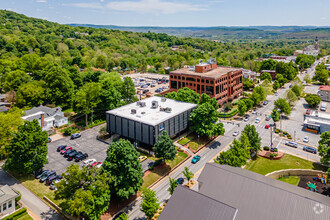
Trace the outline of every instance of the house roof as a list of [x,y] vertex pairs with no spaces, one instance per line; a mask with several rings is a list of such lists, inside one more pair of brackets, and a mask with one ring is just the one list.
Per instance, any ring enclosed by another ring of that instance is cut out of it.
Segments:
[[198,192],[185,187],[180,185],[178,185],[166,206],[158,218],[158,220],[171,220],[175,219],[190,220],[217,220],[221,219],[228,220],[234,220],[238,209],[235,208],[206,196]]
[[330,91],[330,86],[326,85],[321,85],[319,88],[319,90],[326,91]]
[[204,168],[198,179],[200,189],[199,192],[209,197],[227,204],[238,209],[236,220],[272,219],[314,219],[325,220],[329,219],[330,207],[330,199],[327,197],[290,184],[267,177],[244,169],[211,163],[207,163]]
[[5,106],[0,105],[0,112],[4,112],[10,110]]
[[28,110],[25,111],[25,116],[21,117],[25,120],[31,121],[35,119],[39,120],[41,116],[40,115],[44,113],[45,115],[45,120],[48,117],[54,116],[57,113],[55,112],[61,111],[61,108],[59,107],[52,108],[45,106],[39,106],[37,107],[33,107],[32,109]]
[[15,198],[19,196],[20,195],[13,190],[7,185],[3,185],[5,186],[0,186],[0,204],[9,200]]

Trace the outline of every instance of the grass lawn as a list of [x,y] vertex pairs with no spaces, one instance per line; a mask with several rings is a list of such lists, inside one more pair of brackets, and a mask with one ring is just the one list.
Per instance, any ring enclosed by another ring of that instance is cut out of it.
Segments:
[[33,220],[33,219],[27,212],[26,215],[23,216],[17,219],[18,220]]
[[180,144],[184,146],[185,145],[193,139],[194,137],[190,135],[189,135],[185,137],[180,139],[178,142]]
[[294,185],[296,185],[297,186],[300,180],[300,177],[296,176],[285,176],[278,179],[278,180]]
[[47,186],[43,183],[40,183],[38,179],[36,179],[31,175],[25,175],[13,174],[17,180],[18,180],[26,187],[35,194],[42,199],[43,199],[43,196],[46,196],[58,205],[63,201],[59,200],[55,200],[54,195],[54,191],[49,189],[49,186]]
[[251,160],[247,165],[245,168],[246,169],[260,174],[265,175],[271,172],[284,169],[305,169],[322,170],[326,171],[326,168],[316,163],[297,157],[287,154],[285,154],[281,160],[271,160],[261,157],[259,157],[255,160]]
[[160,178],[167,173],[170,169],[174,167],[178,164],[183,160],[189,156],[186,153],[182,152],[178,152],[178,154],[173,161],[167,161],[165,162],[169,165],[167,166],[159,167],[155,168],[152,172],[145,177],[144,180],[142,187],[149,187],[149,186]]

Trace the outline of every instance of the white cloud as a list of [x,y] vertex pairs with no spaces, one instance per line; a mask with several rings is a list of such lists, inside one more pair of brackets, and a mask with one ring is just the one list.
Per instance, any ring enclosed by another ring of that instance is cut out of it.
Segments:
[[100,0],[100,2],[104,2],[104,0]]
[[138,1],[117,1],[111,2],[105,5],[102,5],[98,3],[76,3],[72,6],[84,8],[102,9],[106,9],[118,11],[135,12],[141,13],[146,14],[144,13],[161,14],[173,14],[178,12],[189,11],[202,11],[206,10],[205,6],[192,5],[185,3],[177,3],[168,1],[156,0],[142,0]]
[[36,2],[41,3],[47,3],[47,0],[36,0]]

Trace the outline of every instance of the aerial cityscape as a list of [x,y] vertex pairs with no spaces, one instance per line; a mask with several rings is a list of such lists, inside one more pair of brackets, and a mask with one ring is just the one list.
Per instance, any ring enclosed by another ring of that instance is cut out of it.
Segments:
[[330,2],[324,0],[302,1],[182,0],[13,0],[0,2],[0,220],[112,220],[260,220],[264,219],[285,220],[330,220],[330,19],[329,14]]

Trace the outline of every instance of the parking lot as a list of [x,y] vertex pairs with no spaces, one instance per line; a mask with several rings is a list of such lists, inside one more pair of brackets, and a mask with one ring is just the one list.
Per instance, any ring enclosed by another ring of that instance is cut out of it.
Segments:
[[[96,126],[96,127],[89,129],[85,131],[81,132],[81,137],[70,141],[70,137],[63,138],[52,142],[48,144],[48,161],[49,163],[45,165],[45,169],[51,170],[55,170],[58,174],[62,174],[70,164],[74,163],[82,166],[82,161],[79,162],[69,161],[65,158],[63,156],[60,152],[57,152],[57,147],[61,145],[65,145],[69,146],[78,151],[89,154],[87,159],[96,159],[97,162],[103,162],[106,157],[106,151],[108,148],[109,144],[103,142],[96,139],[100,126]],[[149,167],[153,164],[153,160],[147,159],[141,163],[143,172],[147,171]]]

